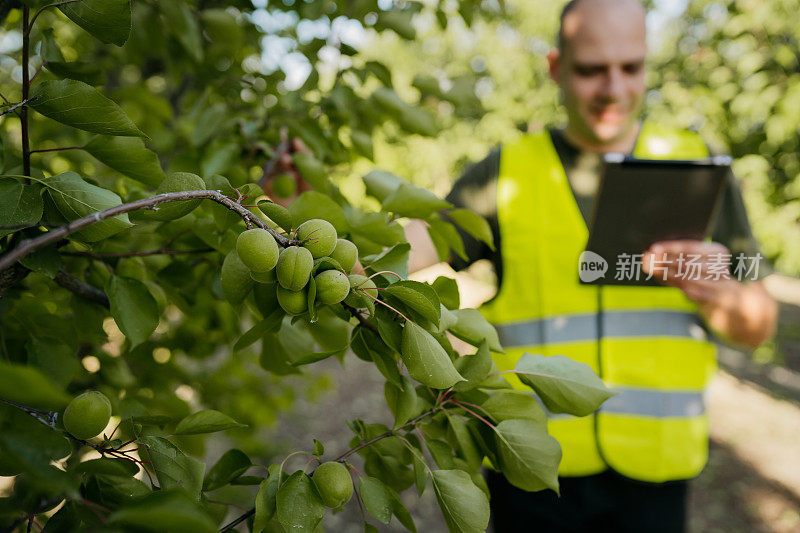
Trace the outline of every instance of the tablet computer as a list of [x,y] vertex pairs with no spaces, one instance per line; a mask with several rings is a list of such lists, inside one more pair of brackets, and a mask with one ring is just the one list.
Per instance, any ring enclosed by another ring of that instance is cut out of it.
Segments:
[[703,240],[707,235],[715,213],[721,201],[732,158],[726,156],[717,156],[698,161],[644,160],[618,154],[606,154],[599,189],[595,199],[589,230],[590,234],[585,250],[579,260],[579,280],[585,284],[658,286],[657,280],[648,278],[641,268],[641,254],[654,243],[662,240],[689,239]]

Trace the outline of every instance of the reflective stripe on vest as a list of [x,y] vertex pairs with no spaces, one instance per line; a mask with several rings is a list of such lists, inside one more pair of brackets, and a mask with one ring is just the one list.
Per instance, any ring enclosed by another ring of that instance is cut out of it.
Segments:
[[[681,392],[638,389],[612,388],[617,395],[604,402],[600,409],[603,413],[625,414],[660,418],[677,417],[692,417],[699,416],[705,413],[705,406],[702,392]],[[551,413],[544,405],[540,403],[549,418],[576,418],[569,414]]]
[[[714,347],[708,341],[696,314],[697,308],[679,289],[660,287],[585,286],[578,282],[578,260],[589,234],[548,133],[526,135],[502,148],[497,194],[503,276],[497,297],[481,309],[496,327],[507,353],[492,355],[499,370],[510,370],[524,352],[567,356],[591,366],[618,395],[606,401],[594,416],[554,415],[548,418],[549,432],[561,442],[563,454],[559,473],[569,476],[590,475],[610,467],[631,478],[655,482],[694,477],[706,463],[708,427],[701,393],[715,370]],[[641,158],[699,159],[709,155],[701,139],[693,133],[667,129],[645,121],[633,154]],[[505,374],[515,388],[530,391],[512,374]]]
[[593,341],[598,338],[598,325],[602,323],[603,337],[673,336],[704,340],[707,336],[696,314],[677,311],[647,310],[636,311],[605,311],[599,322],[597,313],[556,316],[522,322],[501,324],[496,326],[500,342],[506,348],[570,342]]

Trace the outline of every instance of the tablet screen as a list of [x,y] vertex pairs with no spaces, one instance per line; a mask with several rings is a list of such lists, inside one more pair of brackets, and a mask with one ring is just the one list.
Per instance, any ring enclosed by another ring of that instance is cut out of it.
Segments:
[[[718,157],[701,161],[667,161],[641,160],[609,154],[606,158],[599,191],[595,201],[586,250],[579,263],[579,278],[582,283],[621,285],[658,285],[655,281],[646,279],[647,275],[641,271],[641,254],[654,243],[662,240],[685,239],[702,240],[707,236],[716,209],[721,200],[730,162],[729,157]],[[603,268],[603,261],[607,269],[601,276],[598,269]]]

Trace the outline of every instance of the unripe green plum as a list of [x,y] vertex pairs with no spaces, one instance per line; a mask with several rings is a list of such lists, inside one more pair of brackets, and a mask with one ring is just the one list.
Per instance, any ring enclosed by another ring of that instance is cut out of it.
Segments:
[[222,291],[225,297],[231,304],[236,305],[240,304],[248,294],[254,283],[250,275],[250,271],[244,263],[239,258],[236,250],[233,250],[225,256],[221,270],[221,285]]
[[281,286],[277,286],[276,294],[278,303],[287,314],[294,316],[304,313],[308,310],[308,291],[304,288],[298,291],[294,291],[288,290]]
[[99,391],[88,391],[73,399],[67,406],[64,412],[63,419],[64,428],[76,438],[85,440],[96,436],[102,432],[108,424],[111,413],[111,404],[107,397]]
[[290,198],[296,194],[296,182],[290,175],[283,173],[274,177],[271,183],[271,189],[275,196],[283,199]]
[[[186,172],[172,172],[161,183],[156,190],[156,194],[162,194],[164,193],[206,189],[205,183],[198,175]],[[201,202],[200,198],[182,201],[164,203],[157,206],[157,210],[150,213],[150,218],[162,221],[167,221],[176,219],[186,215],[197,207]]]
[[309,279],[313,265],[313,258],[311,252],[305,248],[297,246],[289,246],[280,253],[276,267],[276,275],[278,283],[284,288],[293,291],[298,291],[306,285]]
[[275,240],[269,232],[260,228],[253,228],[240,233],[237,239],[236,250],[240,259],[251,271],[258,272],[267,272],[273,270],[277,262],[279,254],[279,248]]
[[344,300],[350,292],[350,285],[348,277],[342,272],[335,270],[326,270],[315,276],[316,288],[316,300],[323,304],[328,305],[336,304]]
[[330,461],[321,464],[314,472],[312,479],[321,497],[323,502],[327,507],[336,509],[347,503],[351,498],[353,494],[353,487],[350,475],[344,465],[338,462]]
[[344,302],[353,307],[363,307],[365,298],[370,298],[368,297],[363,296],[363,291],[377,299],[378,291],[374,282],[365,276],[358,274],[352,274],[348,276],[351,290]]
[[337,242],[337,233],[335,228],[327,221],[320,219],[311,219],[301,224],[296,231],[296,239],[302,242],[303,247],[309,250],[314,258],[318,258],[328,256],[333,252]]
[[331,252],[330,257],[338,262],[343,269],[348,272],[353,268],[358,259],[358,250],[355,244],[348,240],[344,239],[337,239],[334,250]]

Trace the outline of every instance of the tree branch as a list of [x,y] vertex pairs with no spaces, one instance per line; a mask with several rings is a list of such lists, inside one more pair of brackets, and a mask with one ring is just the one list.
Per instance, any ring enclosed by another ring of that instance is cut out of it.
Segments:
[[80,297],[98,304],[108,309],[110,305],[107,295],[101,290],[71,275],[63,270],[59,270],[54,279],[55,283]]
[[19,108],[24,106],[30,102],[36,99],[37,98],[31,98],[33,99],[28,99],[12,105],[12,106],[7,109],[0,111],[0,116],[4,115],[10,112],[16,112],[15,110]]
[[339,462],[343,462],[346,458],[360,450],[378,441],[388,437],[395,436],[397,432],[415,424],[421,420],[437,412],[442,408],[436,406],[406,423],[397,429],[388,431],[369,440],[363,442],[339,456],[334,461]]
[[65,225],[47,232],[35,238],[22,241],[19,246],[0,258],[0,273],[22,258],[36,250],[60,239],[79,230],[106,219],[140,209],[153,208],[163,203],[194,199],[209,199],[221,204],[240,215],[244,219],[269,232],[278,243],[284,247],[301,244],[297,240],[289,239],[281,235],[271,228],[260,218],[230,198],[217,191],[209,190],[196,190],[167,193],[110,208],[73,221]]
[[255,514],[255,508],[249,510],[232,521],[221,528],[219,532],[225,532],[231,530],[235,527],[242,522],[246,520],[251,516]]
[[[398,431],[402,430],[417,423],[421,420],[441,410],[441,406],[436,406],[406,423],[402,426],[394,430],[391,430],[361,443],[355,447],[349,450],[332,461],[343,462],[345,459],[354,453],[380,440],[396,435]],[[255,508],[248,511],[223,527],[219,532],[225,532],[232,529],[255,513]]]

